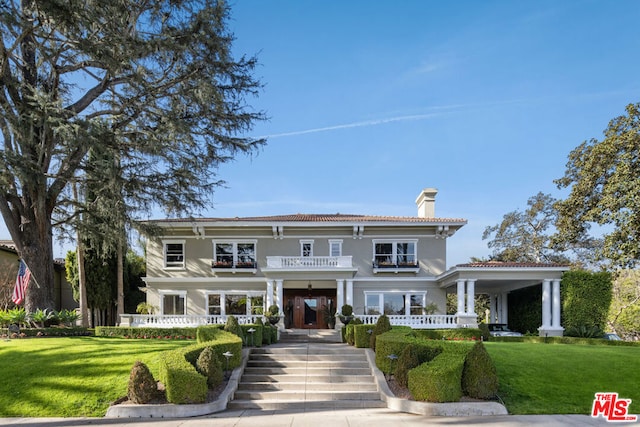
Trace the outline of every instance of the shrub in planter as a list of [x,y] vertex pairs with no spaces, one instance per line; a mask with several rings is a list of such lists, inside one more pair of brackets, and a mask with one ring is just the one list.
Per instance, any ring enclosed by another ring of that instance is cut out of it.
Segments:
[[150,402],[157,395],[157,384],[147,366],[143,363],[139,361],[136,361],[131,370],[128,385],[127,396],[130,401],[136,404],[145,404]]
[[381,315],[378,319],[372,333],[370,337],[370,341],[369,348],[375,350],[375,341],[377,336],[392,329],[389,318],[385,315]]
[[199,355],[196,363],[198,372],[207,377],[207,383],[209,388],[213,388],[222,383],[224,373],[221,360],[212,347],[206,347]]
[[497,392],[499,384],[496,368],[492,360],[486,350],[482,342],[477,342],[467,355],[464,364],[462,379],[462,389],[464,394],[471,397],[479,399],[489,399],[495,396]]
[[352,306],[348,304],[344,304],[341,308],[340,316],[339,317],[342,323],[346,325],[350,323],[353,319],[353,310]]

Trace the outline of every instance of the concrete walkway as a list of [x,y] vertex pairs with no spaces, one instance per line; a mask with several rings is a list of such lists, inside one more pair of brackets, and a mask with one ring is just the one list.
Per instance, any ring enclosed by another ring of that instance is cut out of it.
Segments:
[[170,427],[314,427],[320,425],[334,427],[422,427],[426,425],[433,426],[478,426],[519,427],[594,426],[611,425],[602,419],[594,419],[585,415],[512,416],[508,415],[472,417],[440,417],[413,415],[382,408],[353,410],[339,410],[303,412],[269,411],[260,410],[226,411],[208,416],[182,419],[116,419],[94,418],[0,418],[0,426],[31,426],[58,427],[75,426],[79,427],[90,426],[112,426],[149,427],[153,426]]

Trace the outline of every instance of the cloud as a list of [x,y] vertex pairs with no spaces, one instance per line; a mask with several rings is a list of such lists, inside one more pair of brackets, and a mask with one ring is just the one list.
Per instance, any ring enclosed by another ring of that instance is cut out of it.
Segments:
[[304,130],[287,132],[261,136],[260,138],[275,138],[308,134],[344,129],[362,127],[375,126],[395,122],[405,121],[426,120],[442,114],[443,113],[429,113],[425,114],[421,114],[400,116],[384,118],[350,123],[310,129]]

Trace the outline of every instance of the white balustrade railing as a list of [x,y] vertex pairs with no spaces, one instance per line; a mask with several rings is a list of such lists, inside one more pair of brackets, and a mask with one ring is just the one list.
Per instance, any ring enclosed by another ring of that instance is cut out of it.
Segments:
[[[407,316],[403,315],[387,315],[392,326],[408,326],[415,329],[458,328],[458,319],[456,315],[411,315]],[[380,316],[381,315],[355,315],[365,324],[376,324]]]
[[[166,315],[144,314],[123,314],[121,317],[122,323],[126,323],[125,318],[132,327],[157,327],[161,328],[180,327],[193,327],[211,324],[225,324],[227,320],[227,316],[217,315]],[[262,315],[253,315],[249,316],[243,315],[234,315],[240,324],[251,324],[255,323],[257,318],[262,318],[265,323],[266,321]]]
[[267,256],[267,268],[282,269],[320,269],[343,268],[352,268],[352,256],[310,256],[306,257],[298,256]]

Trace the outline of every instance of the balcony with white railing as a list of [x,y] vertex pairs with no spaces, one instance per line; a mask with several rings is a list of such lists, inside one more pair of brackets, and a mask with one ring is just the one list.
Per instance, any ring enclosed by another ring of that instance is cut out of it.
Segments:
[[300,270],[320,270],[343,269],[353,268],[352,257],[350,256],[267,256],[267,269]]

